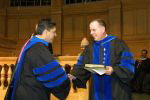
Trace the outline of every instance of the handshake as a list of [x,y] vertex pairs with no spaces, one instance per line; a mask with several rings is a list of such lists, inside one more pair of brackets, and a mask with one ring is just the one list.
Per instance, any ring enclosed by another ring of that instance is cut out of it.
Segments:
[[[88,72],[89,73],[95,73],[101,75],[106,74],[107,75],[111,75],[113,72],[114,71],[112,67],[110,66],[99,65],[93,64],[86,64],[79,68],[79,66],[77,67],[81,70],[75,71],[75,72],[74,74],[74,72],[74,70],[72,75],[71,70],[71,66],[67,64],[64,66],[64,70],[65,69],[67,75],[68,75],[69,80],[70,80],[73,85],[74,90],[76,90],[76,87],[86,87],[84,86],[85,84],[83,83],[87,83],[83,80],[87,78],[84,78],[89,76]],[[75,75],[78,73],[80,72],[78,71],[82,72],[82,75],[75,76],[74,75],[75,73]]]
[[71,66],[68,64],[67,63],[64,67],[65,70],[67,75],[68,75],[68,77],[70,81],[73,85],[72,84],[74,92],[76,93],[77,91],[77,87],[75,83],[74,84],[74,79],[75,81],[76,77],[70,74],[71,70]]
[[70,74],[68,74],[68,76],[70,80],[71,81],[72,81],[76,79],[76,77]]
[[76,79],[76,77],[70,74],[71,70],[71,66],[69,64],[65,64],[64,68],[66,73],[67,73],[68,76],[71,82],[73,79]]
[[[85,69],[90,72],[92,73],[96,73],[100,75],[106,74],[107,75],[111,75],[113,72],[114,71],[112,67],[110,66],[99,65],[93,64],[85,64],[84,70]],[[71,81],[76,79],[76,77],[70,74],[71,70],[71,66],[68,64],[65,65],[65,70],[68,75],[68,76],[70,80]]]

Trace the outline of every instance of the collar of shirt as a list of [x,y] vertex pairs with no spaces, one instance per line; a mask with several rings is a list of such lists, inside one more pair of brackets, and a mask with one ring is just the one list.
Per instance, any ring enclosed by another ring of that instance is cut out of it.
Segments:
[[106,34],[104,39],[103,37],[103,39],[98,41],[94,41],[94,43],[99,45],[107,39],[108,35]]

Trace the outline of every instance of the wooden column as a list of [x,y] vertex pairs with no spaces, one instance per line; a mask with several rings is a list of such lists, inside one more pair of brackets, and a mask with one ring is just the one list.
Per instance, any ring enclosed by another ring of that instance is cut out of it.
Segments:
[[0,88],[3,89],[4,89],[4,87],[5,75],[4,66],[2,64],[1,76],[1,87]]
[[9,65],[7,74],[8,78],[7,76],[8,86],[10,83],[12,73],[11,66],[11,65]]

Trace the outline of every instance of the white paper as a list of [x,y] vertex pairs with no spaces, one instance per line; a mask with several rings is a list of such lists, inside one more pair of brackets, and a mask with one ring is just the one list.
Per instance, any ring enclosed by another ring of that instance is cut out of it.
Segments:
[[85,64],[85,67],[92,68],[104,68],[104,65],[92,64]]
[[106,70],[104,66],[104,65],[90,64],[85,64],[85,69],[93,73],[98,73],[96,74],[103,75],[104,74]]
[[102,75],[105,73],[105,68],[102,68],[98,69],[91,69],[97,73],[97,74]]

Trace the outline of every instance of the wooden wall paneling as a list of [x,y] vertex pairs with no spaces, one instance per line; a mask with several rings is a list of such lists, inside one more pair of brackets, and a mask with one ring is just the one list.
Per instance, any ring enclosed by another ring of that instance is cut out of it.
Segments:
[[0,0],[0,8],[2,8],[3,2],[4,1]]
[[68,16],[64,16],[64,32],[63,37],[64,41],[72,41],[74,36],[73,29],[73,20],[72,16],[66,17]]
[[84,16],[80,15],[81,16],[74,16],[73,20],[74,22],[74,29],[73,27],[74,31],[73,29],[75,35],[74,36],[74,40],[77,41],[82,39],[85,33],[84,32],[84,24],[85,26],[84,21]]
[[5,30],[6,32],[6,27],[5,29],[6,25],[5,21],[6,15],[6,10],[4,9],[0,9],[0,37],[5,37],[5,32],[6,34]]
[[27,40],[30,36],[30,34],[28,34],[30,31],[30,20],[28,19],[20,19],[19,22],[19,39],[22,39]]
[[0,0],[0,8],[4,8],[5,6],[5,1],[7,0]]
[[5,31],[5,20],[4,16],[0,16],[0,37],[4,37]]
[[147,10],[148,8],[148,33],[150,36],[150,6],[148,6]]
[[18,19],[8,19],[8,38],[14,39],[18,39],[18,38],[19,30],[18,32],[19,28],[18,30],[19,26]]
[[[74,55],[80,52],[80,43],[82,39],[83,36],[86,36],[88,39],[91,38],[89,27],[89,22],[94,19],[96,18],[100,18],[105,20],[107,24],[108,28],[108,33],[111,33],[117,36],[121,35],[120,34],[120,3],[119,5],[120,0],[113,0],[101,2],[83,4],[69,5],[61,5],[62,1],[57,0],[59,1],[53,1],[53,5],[50,7],[9,7],[7,8],[8,18],[8,26],[7,30],[8,34],[8,38],[17,40],[19,35],[18,47],[21,47],[25,40],[23,37],[28,34],[25,34],[25,32],[29,32],[29,34],[33,32],[35,28],[35,24],[42,18],[51,17],[56,21],[57,25],[57,35],[58,35],[55,39],[53,44],[54,50],[55,53],[60,54],[62,51],[64,55],[65,54]],[[132,51],[137,55],[135,48],[135,44],[138,45],[138,49],[146,48],[150,50],[149,45],[144,45],[145,41],[148,41],[150,38],[150,0],[123,0],[123,8],[124,14],[123,12],[124,22],[123,20],[124,26],[124,30],[123,39],[128,43],[131,48]],[[3,5],[2,9],[0,9],[0,36],[5,33],[5,15],[6,11],[5,6],[7,5],[4,5],[5,0],[0,0],[0,5]],[[63,6],[63,9],[60,8]]]
[[132,5],[135,4],[133,5],[144,3],[148,2],[150,0],[123,0],[124,3],[129,5],[132,4]]
[[122,17],[120,13],[120,6],[115,7],[111,8],[109,10],[109,16],[108,14],[109,18],[108,16],[109,20],[108,18],[109,22],[109,30],[110,34],[120,37],[121,37],[121,17]]
[[78,55],[78,54],[80,51],[80,43],[82,39],[85,35],[86,34],[85,32],[86,28],[84,27],[86,27],[86,23],[85,20],[86,22],[84,15],[80,14],[75,14],[77,15],[73,15],[69,17],[64,17],[64,36],[63,40],[64,38],[63,47],[63,55]]
[[50,7],[48,6],[44,6],[38,7],[40,6],[37,6],[33,7],[10,7],[8,8],[9,14],[14,15],[15,14],[19,15],[17,14],[24,16],[22,17],[27,16],[25,17],[34,16],[46,16],[50,15]]
[[3,57],[8,56],[6,57],[11,56],[9,57],[15,56],[14,51],[15,53],[15,49],[13,48],[0,48],[0,56]]
[[64,0],[51,0],[51,6],[54,7],[61,7],[64,2]]
[[124,35],[123,33],[124,37],[126,35],[134,35],[135,33],[135,25],[136,27],[135,22],[135,15],[133,10],[126,10],[124,13],[124,17],[123,21],[124,25],[124,33],[123,31]]
[[62,45],[64,46],[63,49],[63,55],[68,56],[76,56],[81,52],[80,45],[80,41],[75,43],[74,42],[70,42],[69,44],[69,42]]
[[14,54],[17,42],[14,40],[12,40],[4,38],[0,38],[0,56],[14,56]]
[[87,14],[92,13],[102,12],[106,11],[109,5],[109,3],[113,0],[104,0],[106,1],[96,2],[88,3],[84,3],[80,4],[79,2],[79,4],[75,4],[65,5],[63,7],[64,13],[65,15],[69,14],[73,15],[71,14],[85,14],[89,13]]
[[147,19],[148,21],[147,17],[148,19],[147,13],[148,15],[147,10],[148,9],[138,9],[134,12],[137,12],[135,13],[136,19],[136,35],[142,35],[147,34],[148,30],[147,32],[148,28],[146,27],[148,26],[147,21],[148,23]]
[[[128,40],[146,40],[150,39],[150,35],[148,35],[149,33],[149,6],[148,2],[144,2],[141,0],[137,0],[139,1],[133,4],[134,3],[126,3],[124,6],[124,13],[125,11],[124,18],[125,18],[124,21],[124,31],[126,31],[123,37],[123,39]],[[130,23],[129,24],[129,25],[126,24]]]

